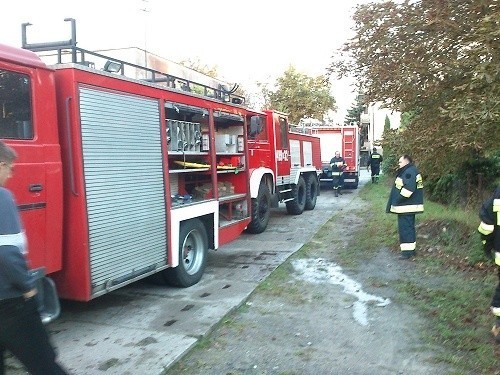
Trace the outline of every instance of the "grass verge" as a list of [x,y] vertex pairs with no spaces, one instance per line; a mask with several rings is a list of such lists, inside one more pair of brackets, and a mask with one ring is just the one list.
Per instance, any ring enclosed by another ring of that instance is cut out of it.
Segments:
[[[489,331],[494,321],[489,309],[496,282],[495,269],[483,255],[476,229],[479,222],[477,212],[470,212],[457,208],[446,207],[432,202],[425,201],[425,214],[417,215],[417,258],[412,262],[415,266],[412,272],[405,273],[405,278],[396,284],[400,302],[416,306],[429,323],[423,334],[425,340],[444,349],[439,355],[438,360],[452,364],[459,374],[500,374],[499,363],[499,350],[493,342]],[[395,215],[385,214],[385,207],[390,188],[384,179],[377,185],[367,184],[359,194],[366,201],[368,214],[366,218],[366,224],[356,236],[355,242],[345,254],[341,254],[340,262],[345,259],[352,263],[358,259],[366,262],[370,255],[375,255],[381,247],[388,247],[394,251],[398,251],[397,221]]]

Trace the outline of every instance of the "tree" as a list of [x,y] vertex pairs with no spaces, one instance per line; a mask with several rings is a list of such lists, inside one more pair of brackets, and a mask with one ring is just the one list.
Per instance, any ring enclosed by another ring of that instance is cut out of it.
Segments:
[[355,101],[347,111],[347,114],[344,120],[344,124],[348,125],[352,122],[356,122],[359,125],[361,122],[361,115],[364,111],[365,109],[365,105],[361,99],[365,97],[361,95],[357,95],[356,99]]
[[384,124],[384,132],[385,132],[391,129],[391,125],[390,120],[387,114],[386,113]]
[[267,85],[261,85],[266,105],[269,108],[288,113],[290,122],[297,123],[303,118],[313,118],[322,119],[324,114],[329,110],[335,110],[335,101],[330,92],[331,84],[325,76],[311,77],[296,71],[294,67],[290,66],[281,77],[276,80],[275,90],[270,90]]
[[206,75],[213,78],[218,79],[218,68],[216,65],[210,66],[201,62],[202,61],[198,58],[188,58],[187,60],[183,60],[178,63],[186,67],[194,70],[198,72]]
[[500,141],[500,54],[500,7],[496,0],[427,0],[415,1],[405,0],[365,4],[358,7],[355,13],[355,37],[345,44],[331,65],[330,72],[340,76],[352,74],[364,91],[368,102],[381,101],[387,106],[400,111],[412,113],[405,130],[398,133],[411,153],[419,160],[421,169],[427,176],[436,177],[457,169],[469,158],[494,152]]
[[[219,77],[218,68],[216,65],[210,66],[201,62],[200,58],[190,59],[180,61],[180,64],[188,68],[196,71],[214,79],[222,82]],[[245,98],[245,104],[250,107],[251,105],[250,95],[241,85],[237,84],[235,85],[236,89],[234,94]],[[194,85],[190,88],[195,93],[203,95],[205,91],[203,87]]]
[[413,111],[409,111],[401,113],[401,117],[399,129],[403,130],[404,129],[408,127],[408,126],[418,114],[418,111],[412,110]]

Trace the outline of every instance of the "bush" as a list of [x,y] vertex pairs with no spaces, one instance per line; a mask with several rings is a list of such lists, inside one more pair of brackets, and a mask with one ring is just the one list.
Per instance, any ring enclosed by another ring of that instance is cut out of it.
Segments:
[[436,202],[449,205],[452,204],[457,204],[459,201],[459,191],[455,186],[460,185],[456,174],[451,174],[451,173],[434,180],[429,180],[425,182],[426,194],[429,199]]
[[393,176],[398,167],[398,156],[395,154],[388,154],[387,156],[385,151],[384,153],[383,158],[382,168],[383,174],[387,175],[388,176]]
[[498,151],[488,158],[484,157],[478,157],[474,159],[470,159],[464,162],[457,174],[462,181],[466,182],[468,186],[473,186],[478,187],[478,195],[482,195],[484,190],[491,191],[496,183],[498,183],[498,176],[500,176],[500,151]]
[[396,129],[390,129],[384,131],[384,136],[383,140],[382,145],[384,152],[383,158],[382,169],[383,173],[390,176],[394,175],[394,173],[398,168],[398,160],[401,155],[405,153],[403,145],[404,141],[402,136],[400,132]]

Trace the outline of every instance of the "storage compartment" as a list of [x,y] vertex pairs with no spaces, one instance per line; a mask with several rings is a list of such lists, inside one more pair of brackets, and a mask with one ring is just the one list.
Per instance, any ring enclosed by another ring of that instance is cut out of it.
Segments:
[[232,222],[244,219],[249,216],[248,209],[248,204],[244,194],[234,196],[220,199],[219,214],[219,220],[220,226],[224,226],[229,224]]
[[240,147],[238,147],[238,138],[243,136],[243,126],[233,126],[228,128],[220,128],[216,131],[215,136],[215,147],[217,153],[236,153],[244,151],[240,149],[242,145],[242,139],[240,142]]
[[193,204],[218,198],[219,204],[219,225],[223,227],[247,218],[250,214],[248,192],[248,174],[245,163],[245,151],[244,118],[240,115],[217,110],[212,112],[214,128],[210,126],[210,112],[200,108],[174,103],[166,103],[168,159],[172,208]]
[[167,137],[168,151],[183,152],[202,152],[202,137],[201,124],[183,121],[167,119]]

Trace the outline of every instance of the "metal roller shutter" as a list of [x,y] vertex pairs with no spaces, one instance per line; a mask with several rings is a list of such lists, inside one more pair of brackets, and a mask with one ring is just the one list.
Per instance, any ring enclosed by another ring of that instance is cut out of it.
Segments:
[[101,294],[108,288],[112,288],[154,268],[166,264],[166,219],[160,125],[159,104],[156,100],[80,87],[80,103],[82,142],[89,231],[91,277],[94,296]]

